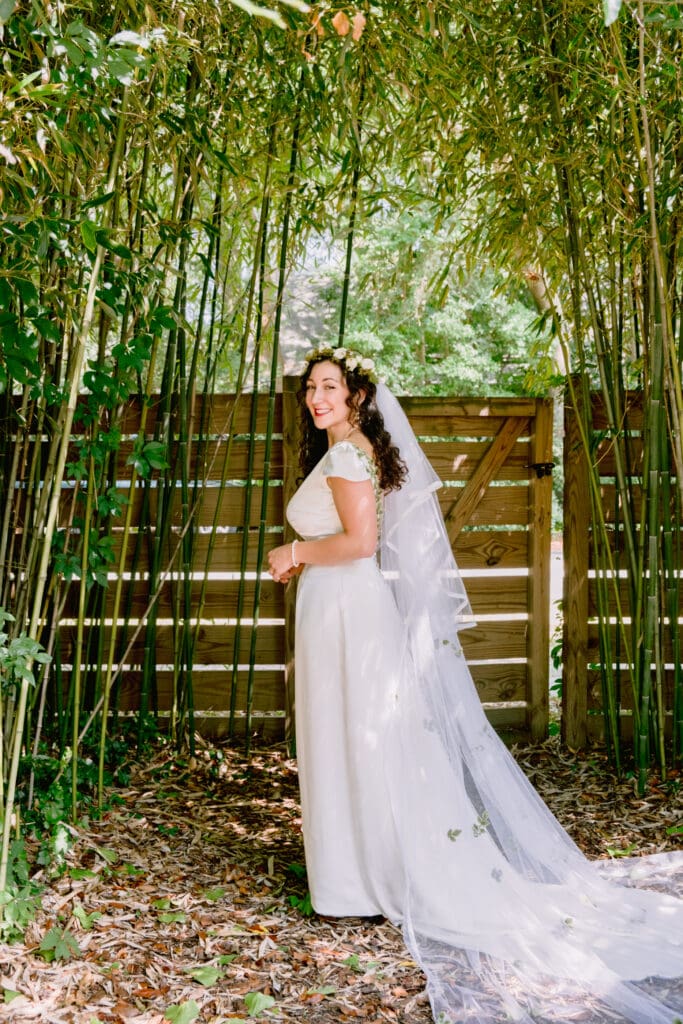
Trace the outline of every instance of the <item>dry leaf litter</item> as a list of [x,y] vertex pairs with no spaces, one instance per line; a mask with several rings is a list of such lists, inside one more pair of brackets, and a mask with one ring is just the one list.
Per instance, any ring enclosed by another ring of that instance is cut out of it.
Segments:
[[[422,974],[406,953],[399,930],[387,922],[305,916],[293,902],[306,900],[296,767],[279,749],[260,749],[248,762],[239,750],[203,746],[189,763],[161,750],[145,763],[133,764],[129,787],[115,793],[120,800],[100,819],[75,827],[67,871],[60,878],[46,879],[41,912],[29,927],[23,943],[0,945],[0,1000],[0,1021],[54,1024],[186,1024],[225,1024],[236,1021],[327,1022],[362,1021],[366,1024],[428,1024],[431,1020]],[[632,779],[614,780],[602,752],[576,757],[552,739],[540,745],[512,749],[520,765],[576,842],[591,857],[672,850],[682,845],[683,806],[677,773],[664,784],[653,777],[647,796],[637,797]],[[53,927],[66,928],[79,944],[74,956],[48,963],[37,953],[42,938]]]

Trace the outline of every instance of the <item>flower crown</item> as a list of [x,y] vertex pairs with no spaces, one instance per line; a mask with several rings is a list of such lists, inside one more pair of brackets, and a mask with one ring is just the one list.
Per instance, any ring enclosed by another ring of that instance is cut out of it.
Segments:
[[329,359],[338,362],[344,362],[346,369],[351,371],[358,370],[372,382],[376,384],[378,379],[374,360],[348,348],[325,345],[308,352],[305,356],[307,364],[314,360]]

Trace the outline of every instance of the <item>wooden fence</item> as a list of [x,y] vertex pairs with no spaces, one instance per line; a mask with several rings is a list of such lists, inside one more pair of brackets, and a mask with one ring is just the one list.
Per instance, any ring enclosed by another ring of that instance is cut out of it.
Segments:
[[[153,652],[156,681],[155,704],[162,715],[171,709],[177,674],[176,652],[184,598],[201,611],[192,617],[193,649],[191,667],[196,727],[206,735],[224,737],[231,721],[243,732],[250,689],[249,728],[265,740],[282,739],[290,718],[294,587],[284,588],[256,572],[260,531],[266,550],[282,541],[283,509],[299,475],[295,456],[298,419],[294,380],[287,379],[277,401],[265,520],[260,517],[263,488],[267,396],[215,395],[204,410],[198,398],[194,422],[203,422],[203,438],[193,437],[188,457],[192,476],[189,520],[179,484],[173,484],[172,529],[163,542],[164,566],[177,554],[183,522],[192,532],[192,562],[183,566],[177,556],[158,592]],[[443,481],[440,500],[457,560],[462,570],[478,625],[461,636],[477,688],[491,720],[499,730],[537,739],[547,734],[549,585],[551,505],[552,405],[543,399],[476,399],[406,398],[401,401],[428,456]],[[134,503],[135,524],[130,532],[117,658],[122,662],[117,706],[130,712],[138,708],[150,596],[148,572],[158,487],[139,484],[130,495],[130,469],[120,457],[115,487]],[[105,650],[111,624],[112,599],[108,596],[102,612],[88,621],[88,665]],[[60,661],[68,667],[75,637],[74,601],[65,608],[59,631]],[[125,449],[131,450],[139,425],[140,407],[131,402],[122,424]],[[249,520],[245,523],[245,494],[251,453],[253,485]],[[247,561],[244,577],[239,565],[246,529]],[[113,530],[115,554],[120,550],[122,528]],[[150,437],[156,421],[151,407],[145,430]],[[261,589],[257,617],[253,611],[257,581]],[[255,429],[250,427],[252,401],[257,403]],[[124,657],[122,652],[137,629],[139,633]],[[110,572],[108,594],[113,593],[116,575]],[[239,588],[243,587],[241,614],[237,616]],[[238,685],[231,705],[232,676]]]
[[[567,401],[565,408],[564,470],[563,693],[562,732],[567,744],[575,749],[604,738],[603,689],[598,614],[598,571],[609,581],[605,617],[617,693],[620,730],[625,735],[632,735],[633,694],[629,667],[625,662],[617,621],[616,595],[611,571],[597,568],[592,522],[588,465],[576,412]],[[591,397],[588,440],[599,480],[599,489],[606,526],[606,537],[614,562],[614,571],[619,577],[620,608],[626,623],[630,623],[630,601],[624,550],[622,514],[616,485],[615,440],[611,435],[601,397],[594,393]],[[628,482],[637,508],[641,495],[642,463],[643,395],[639,392],[627,395],[627,409],[619,442],[623,447]],[[664,647],[664,699],[666,708],[671,709],[673,701],[673,669],[670,638]]]

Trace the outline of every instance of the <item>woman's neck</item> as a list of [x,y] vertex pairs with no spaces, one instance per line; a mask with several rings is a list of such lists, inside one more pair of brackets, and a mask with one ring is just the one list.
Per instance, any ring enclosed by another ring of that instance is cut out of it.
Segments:
[[347,422],[338,429],[328,430],[328,443],[329,447],[337,443],[350,439],[351,435],[358,431],[357,427]]

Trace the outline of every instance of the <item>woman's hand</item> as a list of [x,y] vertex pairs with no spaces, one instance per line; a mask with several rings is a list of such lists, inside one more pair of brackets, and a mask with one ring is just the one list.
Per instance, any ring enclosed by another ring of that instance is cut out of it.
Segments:
[[278,582],[285,584],[289,582],[293,577],[300,575],[304,567],[303,563],[298,566],[293,566],[279,578]]
[[269,571],[274,581],[285,583],[300,571],[303,566],[294,566],[292,555],[292,544],[286,544],[272,549],[268,554]]

